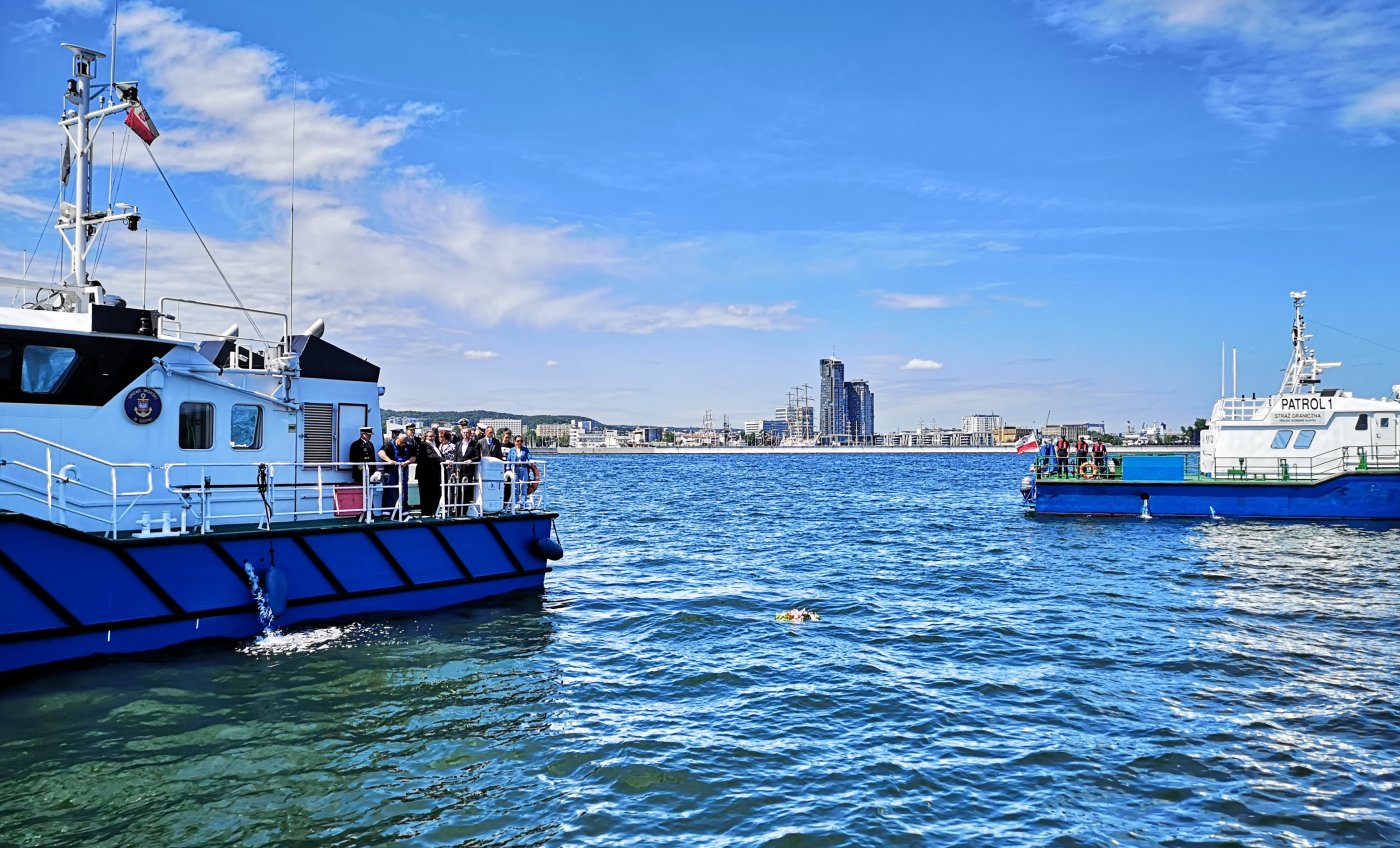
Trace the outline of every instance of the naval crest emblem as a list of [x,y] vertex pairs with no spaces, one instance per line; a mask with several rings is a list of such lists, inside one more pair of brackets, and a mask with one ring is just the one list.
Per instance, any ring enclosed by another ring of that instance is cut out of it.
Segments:
[[139,387],[129,392],[125,399],[124,407],[127,417],[133,422],[139,424],[148,424],[154,422],[159,416],[161,412],[161,402],[159,394],[155,389],[148,387]]

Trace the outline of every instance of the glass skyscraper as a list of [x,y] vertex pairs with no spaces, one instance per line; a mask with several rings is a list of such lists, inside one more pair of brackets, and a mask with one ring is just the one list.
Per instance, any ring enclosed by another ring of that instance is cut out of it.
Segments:
[[820,396],[818,412],[818,439],[824,443],[835,443],[844,442],[848,434],[847,415],[847,406],[843,363],[834,357],[820,359]]
[[874,413],[874,396],[867,380],[855,380],[844,384],[846,398],[848,433],[856,444],[873,444],[875,434]]

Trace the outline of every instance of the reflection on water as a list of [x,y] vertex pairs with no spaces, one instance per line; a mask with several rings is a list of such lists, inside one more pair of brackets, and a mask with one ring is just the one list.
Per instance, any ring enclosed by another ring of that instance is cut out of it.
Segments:
[[[1020,511],[1021,461],[1006,457],[722,457],[561,457],[553,468],[567,557],[550,576],[547,594],[484,609],[294,631],[237,647],[205,649],[54,674],[0,692],[0,820],[19,845],[484,845],[1372,845],[1400,843],[1394,752],[1399,738],[1400,531],[1391,528],[1212,522],[1028,519]],[[814,608],[822,620],[791,627],[773,614],[795,607]]]
[[[126,661],[66,672],[22,685],[5,696],[6,713],[22,721],[3,734],[0,751],[7,766],[0,780],[0,818],[25,834],[19,845],[376,844],[401,836],[449,833],[448,844],[497,832],[514,807],[545,802],[539,782],[519,781],[515,764],[500,751],[544,744],[549,734],[548,712],[558,685],[556,670],[544,655],[552,628],[538,598],[520,598],[500,606],[426,618],[320,628],[261,639],[233,651],[210,647],[145,661]],[[552,825],[542,820],[528,830],[544,837]]]

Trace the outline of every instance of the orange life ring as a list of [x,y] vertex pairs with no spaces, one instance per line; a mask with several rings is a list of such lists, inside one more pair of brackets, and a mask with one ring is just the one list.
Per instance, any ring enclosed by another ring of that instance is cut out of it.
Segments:
[[1097,467],[1093,461],[1086,461],[1080,465],[1079,469],[1081,477],[1085,479],[1092,479],[1096,477],[1098,473]]
[[527,493],[533,496],[540,484],[540,475],[538,469],[532,461],[526,465],[529,481]]

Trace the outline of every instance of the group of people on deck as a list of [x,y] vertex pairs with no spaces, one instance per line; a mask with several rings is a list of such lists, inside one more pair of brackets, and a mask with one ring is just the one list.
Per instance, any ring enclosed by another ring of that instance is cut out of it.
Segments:
[[410,466],[415,467],[420,501],[419,513],[424,516],[452,516],[465,514],[468,507],[475,502],[479,463],[486,457],[506,462],[504,502],[514,509],[526,508],[532,490],[531,479],[538,476],[522,436],[503,428],[498,438],[493,426],[472,427],[466,418],[458,419],[456,428],[443,424],[430,427],[420,437],[416,424],[410,423],[401,428],[393,428],[377,451],[373,447],[374,427],[361,427],[359,440],[352,444],[349,453],[354,482],[362,484],[377,471],[382,485],[381,508],[383,515],[407,515],[409,510],[408,489]]
[[1040,447],[1036,465],[1037,473],[1043,476],[1072,477],[1109,477],[1112,470],[1107,451],[1107,445],[1101,440],[1088,439],[1081,435],[1073,445],[1062,435],[1055,439],[1047,439]]

